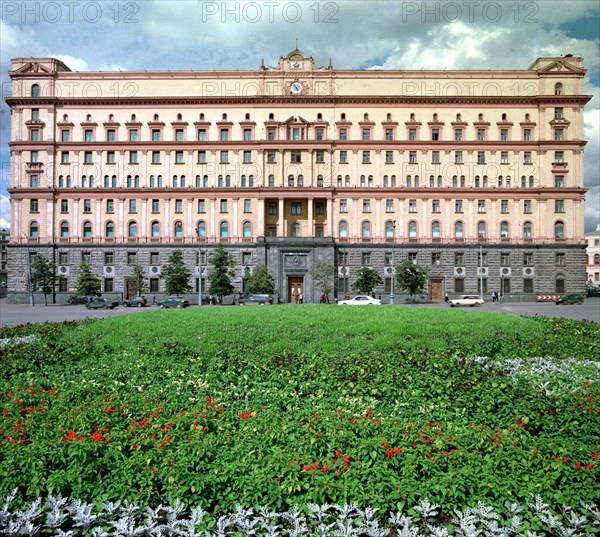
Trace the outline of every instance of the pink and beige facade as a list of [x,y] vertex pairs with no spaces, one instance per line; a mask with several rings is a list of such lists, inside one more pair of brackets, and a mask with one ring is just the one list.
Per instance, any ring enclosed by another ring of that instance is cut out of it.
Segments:
[[316,66],[312,58],[295,49],[274,66],[248,71],[73,72],[57,59],[37,58],[12,60],[12,96],[6,99],[11,109],[11,254],[9,258],[10,300],[27,300],[27,256],[38,254],[54,259],[57,265],[57,302],[73,293],[79,263],[88,261],[101,279],[106,294],[125,295],[133,263],[145,266],[153,295],[163,292],[160,268],[173,250],[180,249],[192,273],[191,289],[210,273],[210,253],[221,242],[236,261],[235,287],[242,291],[244,275],[256,264],[266,263],[285,302],[300,288],[309,302],[320,295],[312,275],[317,263],[335,265],[337,293],[347,293],[362,265],[378,270],[385,283],[374,291],[386,300],[391,290],[392,265],[409,258],[429,268],[428,295],[435,300],[452,294],[503,291],[506,296],[531,297],[539,293],[579,291],[585,287],[585,243],[583,224],[583,110],[590,97],[583,94],[583,59],[570,56],[537,59],[527,71],[421,71],[343,70]]

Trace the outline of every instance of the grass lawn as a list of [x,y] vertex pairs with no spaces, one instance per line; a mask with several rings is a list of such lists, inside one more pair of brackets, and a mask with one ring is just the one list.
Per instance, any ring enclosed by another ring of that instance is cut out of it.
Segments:
[[[389,511],[415,505],[425,497],[446,511],[483,501],[500,506],[506,501],[525,503],[540,494],[550,506],[599,502],[600,432],[600,325],[556,319],[524,318],[474,312],[399,308],[348,308],[308,305],[300,306],[209,308],[145,313],[94,321],[2,329],[0,335],[14,341],[0,349],[0,498],[17,487],[20,501],[58,493],[88,501],[127,500],[154,506],[180,499],[187,505],[200,505],[214,513],[230,511],[237,505],[283,509],[310,503],[354,503]],[[18,344],[14,337],[35,334],[30,343]]]

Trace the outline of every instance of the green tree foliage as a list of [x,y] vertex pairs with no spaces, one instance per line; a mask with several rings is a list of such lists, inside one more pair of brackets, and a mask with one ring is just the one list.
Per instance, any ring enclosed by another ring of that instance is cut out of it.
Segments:
[[427,282],[428,272],[426,268],[414,263],[410,260],[406,260],[401,264],[396,267],[396,281],[399,289],[408,291],[412,297],[417,294],[421,294],[423,291]]
[[353,290],[363,294],[370,294],[377,285],[383,284],[383,280],[377,271],[369,267],[364,267],[359,271],[357,279],[352,286]]
[[183,255],[181,250],[175,250],[169,257],[166,264],[162,268],[160,277],[165,281],[165,289],[167,294],[179,296],[179,294],[190,290],[189,281],[192,272],[185,266],[183,259]]
[[48,260],[40,255],[36,255],[32,264],[32,278],[35,285],[44,295],[45,304],[47,307],[47,296],[53,292],[55,283],[55,272],[56,266],[54,262]]
[[76,290],[75,295],[87,297],[91,296],[101,296],[101,283],[99,278],[93,273],[90,265],[86,263],[82,262],[79,268],[79,272],[76,284]]
[[275,294],[275,286],[273,277],[268,273],[268,269],[266,265],[259,265],[254,267],[253,272],[245,277],[246,290],[250,293],[255,294]]
[[317,263],[314,268],[313,273],[313,279],[316,287],[326,296],[333,290],[334,284],[335,269],[333,265],[324,263]]
[[133,267],[133,274],[129,286],[129,288],[133,295],[140,295],[147,291],[148,291],[148,286],[146,281],[146,277],[142,266],[136,263]]
[[234,275],[233,269],[234,261],[232,257],[226,253],[223,244],[218,244],[212,257],[212,264],[214,268],[209,277],[209,286],[208,290],[209,294],[219,297],[219,302],[222,302],[222,297],[233,293],[234,289],[231,279]]

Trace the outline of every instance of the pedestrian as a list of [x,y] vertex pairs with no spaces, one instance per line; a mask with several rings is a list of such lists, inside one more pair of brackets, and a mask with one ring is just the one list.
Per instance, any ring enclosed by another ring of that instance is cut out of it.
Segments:
[[303,294],[301,293],[300,292],[298,297],[299,299],[299,303],[302,304],[303,302]]
[[152,302],[153,305],[156,305],[156,295],[153,295]]
[[321,293],[319,298],[320,302],[320,304],[323,304],[325,301],[324,295],[325,294]]
[[446,291],[444,298],[444,302],[447,303],[448,303],[449,299],[448,293]]
[[496,302],[497,298],[496,292],[494,290],[492,293],[492,302]]

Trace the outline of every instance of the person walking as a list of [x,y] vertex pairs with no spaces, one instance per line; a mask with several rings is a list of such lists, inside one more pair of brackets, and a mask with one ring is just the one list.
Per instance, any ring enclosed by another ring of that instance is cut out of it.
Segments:
[[449,299],[448,293],[446,291],[444,298],[444,302],[447,303],[448,303]]

